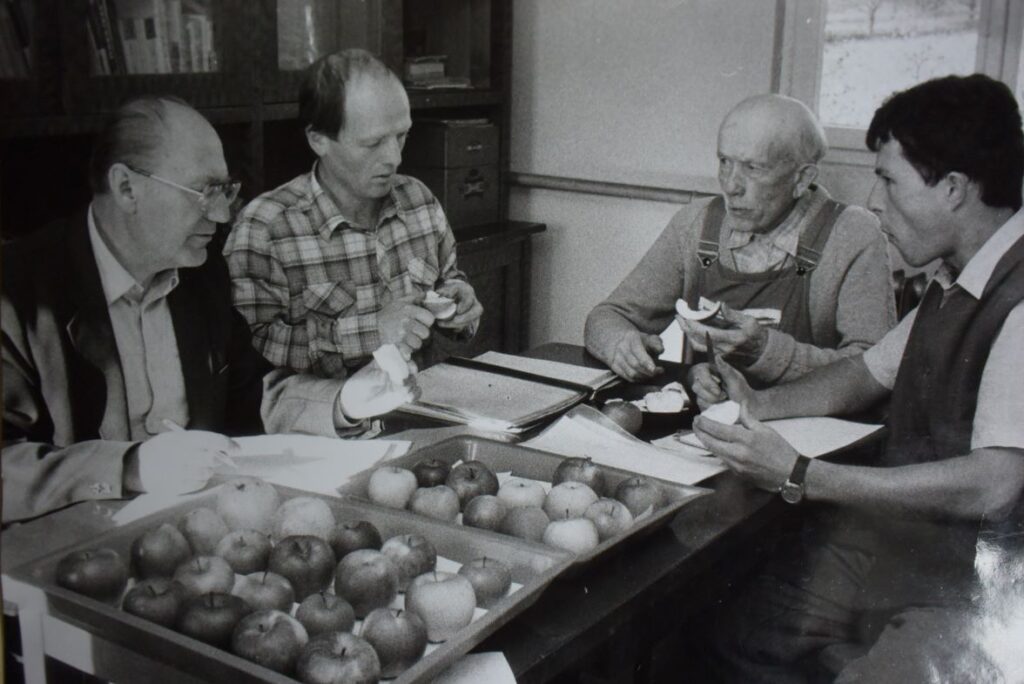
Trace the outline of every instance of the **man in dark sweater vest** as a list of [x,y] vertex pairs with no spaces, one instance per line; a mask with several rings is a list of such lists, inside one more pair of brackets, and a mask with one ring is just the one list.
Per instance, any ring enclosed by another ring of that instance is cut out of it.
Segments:
[[[1021,495],[1024,484],[1024,401],[1021,357],[1024,341],[1024,212],[1020,212],[1024,149],[1020,113],[1010,89],[986,76],[938,78],[892,96],[876,112],[867,135],[867,146],[876,153],[876,185],[869,201],[907,263],[919,267],[942,260],[919,307],[877,344],[862,355],[827,365],[789,384],[754,392],[739,373],[720,363],[729,396],[743,407],[736,426],[697,417],[693,427],[703,443],[739,474],[805,509],[806,521],[799,539],[777,559],[718,618],[715,649],[718,674],[731,681],[857,681],[922,681],[926,673],[939,673],[941,681],[961,681],[999,672],[1001,654],[986,641],[1015,600],[1024,609],[1024,588],[1010,579],[995,606],[984,600],[997,576],[1024,572],[1020,547]],[[790,416],[856,413],[868,407],[891,393],[888,444],[878,461],[866,467],[807,460],[760,420]]]

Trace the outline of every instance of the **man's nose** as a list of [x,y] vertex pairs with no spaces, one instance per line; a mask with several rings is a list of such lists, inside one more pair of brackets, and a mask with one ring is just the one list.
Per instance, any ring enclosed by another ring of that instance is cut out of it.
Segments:
[[397,137],[391,137],[386,143],[384,153],[384,159],[387,163],[392,164],[396,167],[400,165],[402,157],[402,147],[401,143]]
[[742,194],[744,187],[743,180],[738,170],[737,165],[730,165],[722,170],[720,182],[724,193],[728,195],[738,195]]
[[880,179],[876,179],[872,187],[867,200],[867,208],[878,216],[881,217],[885,209],[885,203],[884,192],[882,188],[882,184]]

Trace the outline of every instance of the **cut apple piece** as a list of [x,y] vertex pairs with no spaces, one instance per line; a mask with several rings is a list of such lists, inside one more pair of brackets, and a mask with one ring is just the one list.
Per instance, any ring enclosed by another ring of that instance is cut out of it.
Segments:
[[734,424],[739,420],[740,406],[735,401],[729,400],[711,406],[704,410],[701,415],[717,422],[730,425]]
[[672,391],[660,391],[647,393],[644,398],[646,410],[651,413],[678,413],[684,409],[687,400],[685,395],[680,392]]
[[752,308],[743,310],[742,313],[755,318],[762,325],[778,325],[781,319],[781,311],[777,309],[765,308]]
[[701,321],[712,318],[720,312],[721,306],[721,302],[712,302],[702,297],[699,302],[699,310],[691,309],[686,301],[682,299],[678,299],[675,306],[677,313],[686,320]]
[[424,307],[428,309],[434,316],[436,320],[445,320],[449,319],[455,315],[457,308],[456,302],[451,298],[439,294],[432,290],[426,293],[423,302]]
[[396,345],[392,344],[385,344],[373,352],[373,356],[382,370],[386,372],[394,384],[398,385],[402,385],[410,373],[408,365]]

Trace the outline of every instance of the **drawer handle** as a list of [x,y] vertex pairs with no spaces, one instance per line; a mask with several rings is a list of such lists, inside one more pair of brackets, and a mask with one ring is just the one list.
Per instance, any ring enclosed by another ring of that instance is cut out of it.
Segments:
[[482,143],[471,143],[466,145],[465,150],[467,152],[481,152],[484,147]]
[[476,196],[481,196],[485,194],[487,183],[485,178],[475,169],[469,173],[462,185],[462,195],[464,199]]

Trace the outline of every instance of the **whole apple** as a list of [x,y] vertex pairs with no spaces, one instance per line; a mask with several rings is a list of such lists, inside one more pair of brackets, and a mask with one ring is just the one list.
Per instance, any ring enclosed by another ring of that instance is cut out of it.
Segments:
[[172,629],[186,599],[186,592],[179,583],[166,577],[157,577],[138,581],[125,595],[121,606],[125,612]]
[[332,631],[351,631],[355,622],[355,615],[354,610],[348,602],[335,594],[323,591],[311,594],[301,601],[294,616],[303,624],[310,636]]
[[593,521],[601,541],[617,536],[629,528],[633,522],[633,517],[628,508],[622,503],[614,499],[602,498],[590,505],[584,516]]
[[234,628],[243,617],[252,611],[250,607],[242,598],[226,593],[215,592],[189,598],[184,604],[177,621],[177,631],[203,642],[222,648],[229,646]]
[[338,563],[335,574],[334,592],[349,603],[353,608],[358,618],[363,618],[375,608],[387,606],[398,596],[399,572],[392,561],[380,551],[368,549],[361,549],[350,553]]
[[274,514],[272,526],[272,538],[276,542],[290,536],[305,535],[315,536],[325,541],[330,538],[336,523],[333,513],[328,505],[323,499],[306,496],[300,496],[284,501]]
[[615,493],[615,498],[624,504],[635,519],[648,511],[656,510],[663,504],[664,494],[659,485],[644,476],[636,476],[623,481],[617,486]]
[[426,625],[418,615],[412,612],[385,608],[378,608],[371,612],[364,620],[360,636],[373,647],[380,661],[382,678],[396,677],[414,664],[423,656],[428,642]]
[[234,572],[230,565],[222,558],[215,556],[197,556],[179,565],[174,573],[173,578],[182,584],[189,598],[213,592],[224,593],[230,593],[234,583]]
[[526,507],[511,509],[501,523],[499,531],[529,541],[541,541],[550,519],[542,508],[532,507]]
[[630,402],[624,401],[609,401],[604,404],[601,409],[602,413],[618,425],[631,434],[636,434],[641,429],[643,422],[643,413],[639,408]]
[[415,474],[408,469],[395,466],[382,466],[375,469],[369,479],[367,486],[367,497],[374,503],[392,508],[405,509],[418,485]]
[[189,512],[178,521],[178,528],[187,540],[194,555],[215,555],[217,546],[221,539],[228,534],[229,530],[226,522],[217,512],[210,508],[200,507]]
[[440,571],[435,571],[416,576],[407,589],[405,600],[406,609],[417,614],[426,623],[428,640],[435,643],[445,641],[453,636],[472,621],[476,604],[476,600],[473,586],[467,578],[458,574]]
[[293,671],[297,660],[302,650],[308,642],[309,638],[305,629],[297,620],[281,610],[265,609],[251,613],[240,620],[234,628],[231,639],[231,649],[236,655],[278,672],[287,674]]
[[337,560],[339,560],[349,553],[359,549],[380,549],[382,542],[382,538],[378,529],[370,522],[362,520],[344,521],[337,523],[331,535],[329,542]]
[[529,506],[540,507],[544,504],[546,493],[539,482],[514,477],[502,483],[496,496],[505,503],[508,508],[525,507]]
[[426,538],[418,534],[405,534],[392,537],[385,541],[381,548],[381,552],[391,560],[399,573],[399,589],[404,591],[412,579],[419,575],[433,570],[436,566],[437,557],[435,548]]
[[498,479],[490,469],[482,463],[475,461],[461,463],[452,469],[445,483],[454,490],[459,497],[460,507],[464,507],[474,497],[487,494],[496,495],[499,488]]
[[445,462],[438,459],[426,459],[418,462],[414,465],[412,470],[416,478],[419,487],[431,487],[444,484],[450,472],[450,465]]
[[163,576],[170,577],[177,567],[192,556],[191,547],[182,533],[174,526],[168,523],[164,523],[147,530],[133,541],[131,548],[132,565],[136,576],[143,578]]
[[289,612],[295,600],[295,592],[289,580],[278,574],[268,571],[263,571],[242,576],[236,580],[232,593],[242,598],[255,610],[277,609]]
[[554,486],[548,493],[543,506],[544,510],[552,520],[564,518],[575,518],[584,516],[586,511],[598,498],[595,492],[587,485],[573,481],[568,481]]
[[346,632],[328,632],[312,637],[300,655],[296,668],[298,678],[305,684],[377,684],[381,675],[381,667],[379,659],[372,646],[362,638]]
[[[552,484],[556,485],[570,481],[578,482],[587,485],[599,496],[607,491],[606,479],[603,470],[589,458],[571,457],[560,462],[556,469],[552,479]],[[631,404],[627,404],[634,408]]]
[[253,529],[266,533],[270,532],[273,515],[280,505],[280,496],[272,485],[257,477],[243,476],[229,481],[222,486],[217,496],[216,510],[231,529]]
[[129,573],[127,564],[115,550],[108,548],[99,548],[73,552],[62,558],[56,568],[56,581],[59,586],[102,601],[117,601],[126,585]]
[[265,533],[250,529],[240,529],[230,532],[220,540],[215,550],[215,555],[224,558],[237,574],[248,574],[266,569],[272,548],[269,536]]
[[507,564],[495,558],[480,557],[465,564],[459,569],[459,574],[466,577],[473,586],[477,605],[484,608],[489,608],[506,595],[511,586],[512,580],[511,570]]
[[464,525],[489,530],[498,530],[509,509],[505,503],[495,495],[482,495],[472,498],[465,507],[462,521]]
[[269,570],[287,578],[295,592],[295,599],[300,601],[311,594],[321,591],[330,585],[336,563],[333,552],[326,542],[317,537],[309,535],[297,535],[284,538],[273,548],[268,565]]
[[446,485],[442,484],[433,487],[425,488],[419,488],[413,493],[408,506],[409,510],[422,515],[443,521],[454,522],[459,514],[460,506],[459,499],[454,490]]
[[579,555],[586,553],[598,546],[600,540],[596,526],[590,519],[581,517],[552,520],[547,527],[542,539],[545,544],[566,550]]

